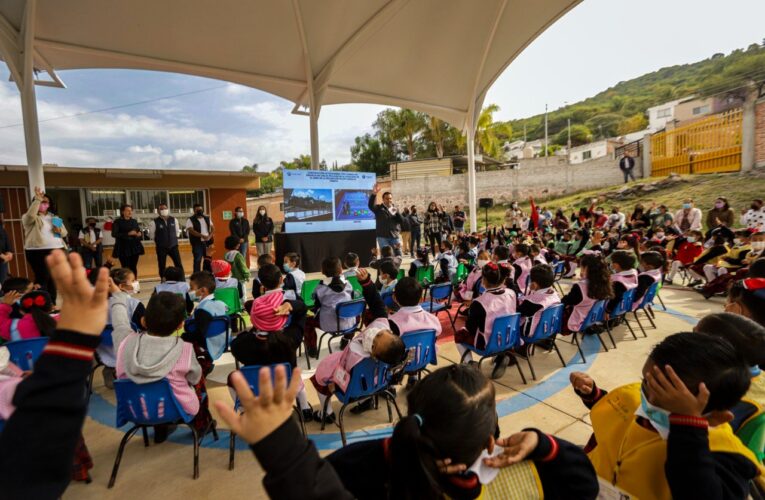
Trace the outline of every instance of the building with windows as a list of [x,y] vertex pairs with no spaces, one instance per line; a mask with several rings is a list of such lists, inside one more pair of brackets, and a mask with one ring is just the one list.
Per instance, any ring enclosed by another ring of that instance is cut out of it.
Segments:
[[[229,234],[228,224],[237,205],[247,209],[246,190],[260,188],[259,174],[238,172],[164,169],[158,170],[108,168],[78,168],[45,166],[46,190],[55,206],[56,212],[64,221],[70,236],[68,243],[73,250],[79,245],[77,236],[86,218],[95,217],[102,228],[119,215],[119,207],[125,203],[133,205],[133,215],[145,231],[144,246],[147,253],[139,261],[139,273],[142,278],[156,277],[157,267],[153,243],[149,238],[148,229],[150,221],[157,217],[157,205],[167,203],[172,216],[179,220],[181,256],[191,270],[191,253],[184,227],[195,203],[202,203],[216,228],[217,244],[214,253],[221,256],[224,252],[222,239]],[[28,207],[31,197],[28,187],[26,166],[0,166],[0,213],[15,250],[15,256],[9,269],[12,275],[30,275],[24,256],[21,217]],[[104,232],[105,259],[111,255],[112,238],[108,230]],[[255,215],[246,212],[246,216],[251,220]]]
[[616,148],[622,145],[621,141],[617,139],[605,139],[598,141],[571,148],[569,160],[571,164],[578,164],[587,161],[608,156],[614,157],[614,152]]
[[677,105],[681,103],[684,99],[670,101],[660,105],[648,108],[646,111],[649,123],[648,128],[649,132],[653,133],[664,128],[668,122],[672,122],[675,118],[675,109]]

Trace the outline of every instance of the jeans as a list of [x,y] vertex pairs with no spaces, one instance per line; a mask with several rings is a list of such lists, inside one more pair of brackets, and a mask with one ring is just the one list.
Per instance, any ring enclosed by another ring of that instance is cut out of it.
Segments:
[[401,247],[397,248],[397,245],[400,245],[400,240],[397,238],[389,238],[377,236],[377,242],[378,246],[381,250],[385,246],[389,246],[393,248],[396,255],[401,255]]
[[421,234],[420,230],[415,232],[411,232],[411,239],[410,244],[411,256],[414,257],[416,252],[421,245]]
[[259,241],[257,242],[256,243],[256,248],[258,255],[258,256],[270,254],[271,250],[272,242],[265,242]]
[[164,279],[164,275],[166,267],[166,262],[168,255],[173,262],[173,266],[178,267],[183,271],[183,266],[179,251],[178,246],[174,246],[170,248],[156,247],[156,252],[158,263],[158,270],[160,279]]
[[201,271],[202,267],[202,262],[206,253],[206,248],[203,242],[199,244],[192,244],[193,266],[193,272],[195,273]]
[[629,177],[633,181],[637,180],[636,179],[631,168],[627,170],[622,170],[624,177],[624,181],[625,183],[629,182]]
[[84,267],[88,269],[92,267],[96,269],[100,268],[102,265],[102,250],[100,246],[99,246],[96,251],[88,250],[90,249],[83,248],[81,252]]
[[439,231],[439,233],[429,233],[428,235],[431,248],[434,258],[440,251],[440,246],[442,239],[442,235]]

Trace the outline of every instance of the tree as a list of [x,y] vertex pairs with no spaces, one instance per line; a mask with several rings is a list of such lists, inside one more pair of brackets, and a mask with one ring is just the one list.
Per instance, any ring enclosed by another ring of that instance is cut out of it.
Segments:
[[430,116],[427,122],[427,127],[422,135],[424,140],[433,144],[435,151],[436,158],[443,158],[445,142],[448,134],[450,126],[445,122],[436,117]]
[[504,141],[509,139],[512,135],[512,127],[506,122],[495,122],[493,118],[494,113],[500,110],[499,106],[495,104],[491,104],[483,108],[476,123],[475,140],[475,146],[478,152],[494,158],[499,158],[502,154],[502,148]]
[[614,113],[603,113],[592,117],[585,123],[590,130],[594,132],[597,131],[597,138],[602,139],[608,137],[617,136],[619,124],[625,119],[622,115]]
[[259,166],[256,162],[251,165],[247,165],[243,166],[241,171],[243,172],[252,173],[257,173],[258,171]]
[[[592,133],[585,125],[577,124],[572,124],[571,129],[571,145],[574,147],[592,142]],[[562,130],[553,137],[553,144],[564,146],[568,144],[568,128]]]
[[356,137],[354,144],[351,148],[351,161],[357,167],[359,171],[368,172],[374,172],[378,175],[389,175],[389,163],[397,160],[392,150],[388,147],[378,138],[369,134],[365,134],[364,136]]
[[280,164],[281,167],[287,169],[307,170],[311,169],[311,156],[309,155],[302,154],[296,157],[291,161],[281,161]]
[[401,141],[406,150],[409,161],[415,158],[415,138],[427,128],[427,116],[423,113],[407,109],[399,109],[392,112],[392,128],[390,133],[393,140]]
[[618,135],[624,135],[646,129],[648,125],[648,121],[643,113],[637,113],[625,119],[619,124],[618,131]]

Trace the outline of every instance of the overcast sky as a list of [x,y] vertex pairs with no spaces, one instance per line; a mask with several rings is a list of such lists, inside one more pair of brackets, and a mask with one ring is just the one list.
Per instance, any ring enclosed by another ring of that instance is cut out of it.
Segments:
[[[40,123],[44,162],[68,166],[114,166],[152,168],[240,169],[244,164],[258,163],[262,170],[271,170],[282,160],[310,152],[307,117],[290,115],[291,104],[270,94],[218,81],[181,75],[126,70],[81,70],[61,72],[67,90],[37,87],[40,120],[197,91],[201,92],[115,110]],[[541,35],[512,63],[488,93],[486,102],[500,105],[500,119],[519,118],[543,112],[546,102],[552,109],[593,95],[613,85],[663,67],[698,61],[718,52],[726,53],[764,39],[765,0],[586,0]],[[353,138],[371,130],[371,124],[382,107],[373,105],[334,105],[323,108],[319,125],[321,157],[330,163],[348,164]],[[15,85],[8,81],[8,69],[0,62],[0,164],[25,164],[25,155],[22,126],[19,97]]]

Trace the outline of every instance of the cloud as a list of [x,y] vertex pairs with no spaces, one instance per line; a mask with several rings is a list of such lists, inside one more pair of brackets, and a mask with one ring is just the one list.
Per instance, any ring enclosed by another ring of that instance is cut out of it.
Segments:
[[134,146],[128,147],[128,151],[132,153],[145,153],[162,154],[162,148],[152,146],[152,145],[138,146]]

